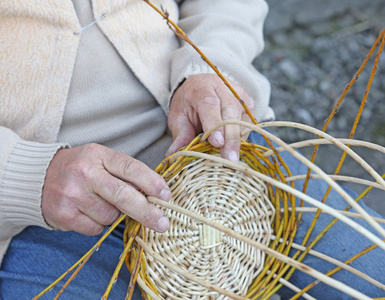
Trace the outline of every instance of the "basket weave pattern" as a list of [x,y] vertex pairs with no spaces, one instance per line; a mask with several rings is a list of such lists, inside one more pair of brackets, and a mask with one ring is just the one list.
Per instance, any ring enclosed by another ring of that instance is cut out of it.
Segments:
[[[271,226],[274,219],[275,210],[268,198],[268,190],[265,184],[261,180],[217,163],[203,159],[197,159],[191,161],[175,176],[168,181],[172,194],[173,203],[219,223],[249,238],[264,244],[269,244],[272,231]],[[148,229],[146,233],[146,242],[154,250],[174,264],[201,278],[210,283],[241,295],[245,295],[251,282],[263,268],[265,253],[241,241],[235,239],[209,226],[197,222],[182,214],[166,209],[165,214],[170,218],[170,227],[167,233],[159,234]],[[170,271],[156,260],[148,259],[147,270],[155,284],[160,295],[166,298],[175,299],[174,297],[185,299],[191,299],[192,294],[201,299],[226,299],[225,295],[220,296],[216,293]]]

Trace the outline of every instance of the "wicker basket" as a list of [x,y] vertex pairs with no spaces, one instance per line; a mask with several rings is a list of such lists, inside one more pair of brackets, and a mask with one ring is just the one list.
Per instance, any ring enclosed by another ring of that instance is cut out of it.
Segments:
[[[150,198],[150,200],[164,208],[165,214],[170,218],[170,227],[167,233],[161,234],[146,229],[143,239],[137,237],[138,248],[143,247],[146,259],[142,264],[142,278],[138,281],[147,294],[157,299],[229,299],[268,298],[283,284],[290,285],[286,280],[291,276],[286,272],[292,266],[353,296],[364,300],[366,296],[355,290],[290,258],[288,254],[292,247],[299,219],[296,213],[295,195],[355,228],[358,224],[340,212],[294,189],[291,180],[290,171],[283,161],[279,162],[279,151],[286,149],[321,176],[335,188],[339,187],[329,176],[289,146],[262,129],[263,126],[283,125],[279,122],[254,126],[245,123],[235,122],[261,132],[278,143],[282,143],[284,148],[273,151],[267,148],[242,141],[240,155],[242,162],[238,164],[220,158],[217,150],[198,136],[187,148],[164,160],[156,170],[166,179],[172,191],[172,200],[170,204]],[[324,137],[321,143],[329,140],[354,156],[343,143],[321,132],[314,131]],[[361,228],[357,230],[385,249],[384,242]],[[314,132],[311,128],[304,125],[284,122],[285,126],[293,126]],[[376,226],[377,221],[362,213],[362,217]],[[346,198],[349,204],[359,209],[353,199]],[[217,126],[213,130],[229,122]],[[341,190],[341,196],[346,197]]]
[[[271,242],[272,226],[275,214],[275,209],[269,198],[269,190],[263,181],[238,170],[227,167],[222,164],[201,158],[190,161],[173,177],[168,182],[172,192],[172,203],[196,213],[229,228],[246,237],[268,246]],[[252,281],[260,272],[263,268],[265,256],[264,252],[219,231],[210,226],[196,221],[181,213],[166,208],[165,213],[170,218],[170,228],[164,235],[146,229],[146,243],[156,252],[173,264],[178,266],[191,274],[203,279],[208,283],[239,295],[245,295]],[[217,293],[204,286],[198,286],[196,282],[172,272],[160,262],[148,256],[147,271],[154,282],[160,295],[165,298],[175,299],[175,297],[183,299],[191,299],[193,295],[202,299],[224,299]]]

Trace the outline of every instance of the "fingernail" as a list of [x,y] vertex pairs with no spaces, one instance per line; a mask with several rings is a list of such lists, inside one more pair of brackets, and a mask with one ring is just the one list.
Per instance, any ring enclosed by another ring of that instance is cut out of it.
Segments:
[[170,147],[165,154],[165,158],[166,157],[170,156],[173,152],[172,153],[171,147]]
[[161,200],[168,201],[171,199],[171,191],[168,189],[164,188],[160,193],[159,197]]
[[219,146],[220,146],[224,145],[224,138],[222,133],[218,131],[216,131],[213,136],[214,140],[216,141]]
[[173,153],[173,146],[172,144],[166,152],[165,156],[167,157]]
[[230,161],[238,163],[239,161],[239,157],[237,152],[233,151],[232,151],[228,153],[228,158]]
[[163,216],[158,220],[158,221],[156,225],[156,227],[157,231],[162,232],[166,231],[168,229],[169,225],[169,221],[167,217]]

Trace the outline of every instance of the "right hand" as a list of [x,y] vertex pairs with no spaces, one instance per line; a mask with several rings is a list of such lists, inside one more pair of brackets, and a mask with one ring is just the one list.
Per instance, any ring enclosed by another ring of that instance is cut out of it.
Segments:
[[42,212],[47,223],[54,228],[66,231],[74,231],[88,235],[98,235],[104,230],[105,226],[112,224],[122,212],[151,229],[161,232],[167,231],[169,222],[160,209],[148,202],[147,198],[138,190],[142,190],[147,196],[153,196],[168,202],[171,197],[171,193],[164,179],[143,163],[127,155],[97,144],[89,144],[69,149],[60,149],[53,158],[48,168],[42,195]]
[[[244,121],[251,122],[249,117],[238,100],[237,100],[217,74],[197,74],[189,77],[184,82],[175,92],[170,105],[170,110],[168,120],[168,125],[173,137],[173,142],[166,154],[167,156],[189,143],[201,132],[205,132],[222,121],[231,120],[235,119]],[[221,156],[234,162],[239,162],[239,152],[241,144],[241,128],[237,125],[228,125],[218,129],[208,137],[208,141],[215,147],[220,148]],[[230,80],[228,80],[240,96],[250,110],[254,110],[254,102],[250,96],[241,87]]]

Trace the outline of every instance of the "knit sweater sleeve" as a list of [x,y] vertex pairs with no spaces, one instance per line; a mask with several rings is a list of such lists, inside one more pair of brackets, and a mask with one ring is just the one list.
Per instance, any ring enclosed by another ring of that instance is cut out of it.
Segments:
[[65,146],[61,144],[45,144],[22,140],[14,132],[7,128],[0,126],[0,227],[0,246],[27,226],[34,225],[45,227],[49,227],[44,220],[41,209],[41,199],[44,182],[47,169],[52,158],[58,150]]
[[[267,80],[253,67],[252,62],[262,51],[264,47],[263,32],[263,24],[269,8],[264,0],[244,0],[240,1],[228,0],[217,1],[197,0],[185,0],[180,2],[180,20],[178,24],[189,37],[202,51],[215,66],[227,77],[239,84],[256,102],[254,114],[258,121],[270,119],[274,117],[272,110],[268,106],[270,94],[270,86]],[[194,74],[209,73],[214,73],[189,44],[182,42],[181,46],[174,54],[171,67],[171,87],[173,92],[184,79]]]

